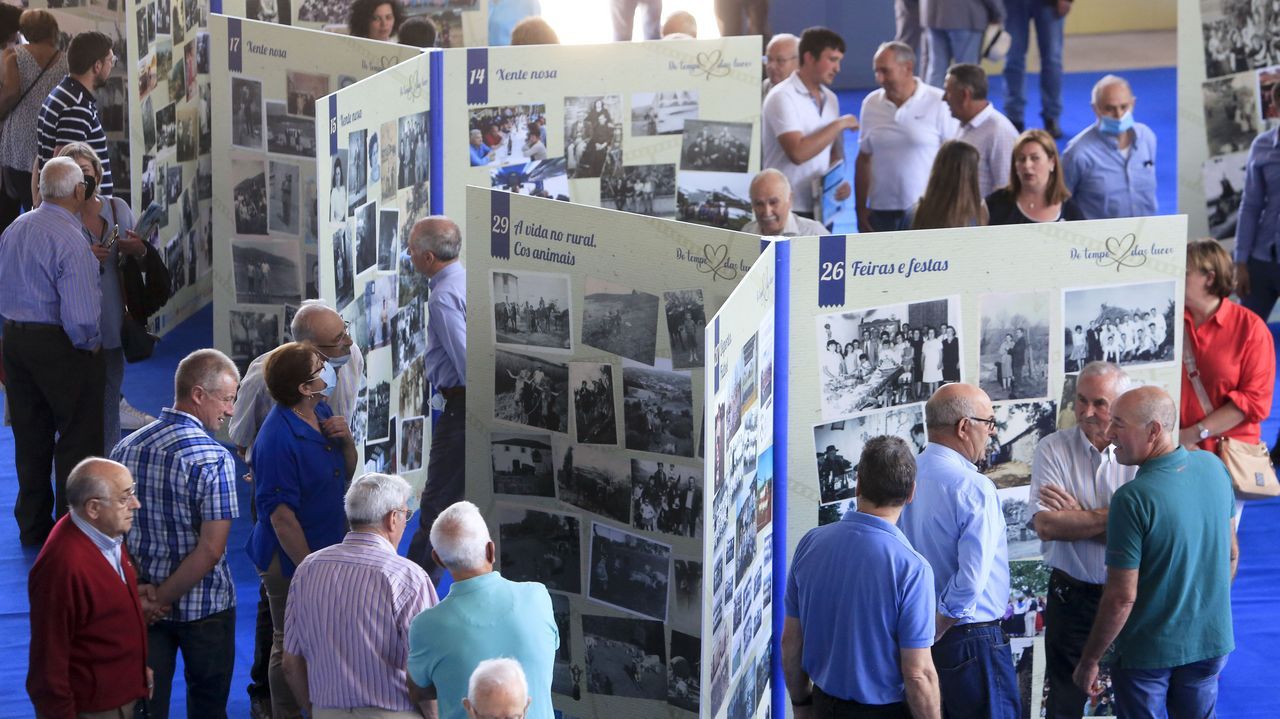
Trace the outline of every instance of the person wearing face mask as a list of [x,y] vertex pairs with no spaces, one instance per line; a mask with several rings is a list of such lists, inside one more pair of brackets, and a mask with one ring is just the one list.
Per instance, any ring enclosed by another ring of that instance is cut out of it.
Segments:
[[252,447],[257,518],[245,547],[264,584],[271,615],[273,631],[268,672],[273,716],[277,719],[301,718],[301,709],[286,680],[283,665],[284,615],[290,580],[297,565],[313,551],[341,542],[347,530],[343,502],[347,484],[354,474],[358,455],[346,417],[335,415],[325,400],[325,356],[313,344],[293,341],[272,351],[264,366],[266,387],[276,403],[265,419]]
[[1092,92],[1092,106],[1098,121],[1071,139],[1062,155],[1066,186],[1085,219],[1153,216],[1158,213],[1156,171],[1157,137],[1149,127],[1134,120],[1135,97],[1127,80],[1109,74],[1096,83]]

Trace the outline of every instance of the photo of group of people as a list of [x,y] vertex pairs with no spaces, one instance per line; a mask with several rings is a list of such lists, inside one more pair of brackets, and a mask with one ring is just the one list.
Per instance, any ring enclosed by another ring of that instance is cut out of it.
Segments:
[[1099,288],[1066,290],[1063,295],[1064,347],[1065,373],[1077,372],[1090,361],[1110,361],[1125,367],[1170,362],[1176,359],[1174,349],[1175,332],[1182,317],[1175,314],[1175,282],[1167,281]]
[[496,165],[501,167],[548,159],[547,148],[546,110],[544,104],[475,108],[468,112],[471,165]]
[[565,127],[565,154],[569,175],[575,179],[600,177],[616,166],[621,166],[622,142],[622,104],[620,95],[568,97],[564,100]]
[[618,210],[658,217],[670,218],[675,216],[676,168],[673,164],[626,166],[618,168],[611,174],[601,179],[601,203]]
[[665,621],[667,616],[667,601],[671,570],[671,545],[651,540],[643,536],[598,522],[592,522],[589,563],[590,571],[588,596],[603,604],[648,618]]
[[574,395],[574,420],[577,441],[582,444],[617,445],[617,426],[614,395],[613,368],[611,364],[581,362],[570,362],[569,367],[569,379]]
[[571,350],[571,326],[570,285],[569,276],[535,272],[493,271],[492,276],[493,289],[492,296],[496,344],[538,348],[546,350]]
[[580,520],[576,516],[520,508],[504,507],[498,514],[498,535],[500,567],[504,577],[513,581],[540,581],[550,590],[577,593],[581,593],[581,557]]

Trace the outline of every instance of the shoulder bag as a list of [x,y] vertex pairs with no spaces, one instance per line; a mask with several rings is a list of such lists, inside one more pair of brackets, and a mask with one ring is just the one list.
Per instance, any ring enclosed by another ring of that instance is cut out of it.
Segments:
[[[141,260],[146,270],[139,268],[137,258],[125,257],[121,263],[121,291],[125,310],[121,327],[121,346],[127,362],[134,363],[147,359],[153,355],[155,346],[160,338],[149,331],[147,319],[159,306],[144,312],[139,312],[144,304],[140,297],[147,295],[147,288],[154,282],[163,281],[165,285],[165,298],[160,302],[160,306],[167,300],[169,279],[167,270],[154,247],[144,241],[148,254]],[[104,200],[110,205],[113,225],[117,225],[115,207],[116,197],[108,197]],[[160,272],[151,272],[152,259],[159,264]],[[131,289],[135,290],[139,296],[131,297]]]

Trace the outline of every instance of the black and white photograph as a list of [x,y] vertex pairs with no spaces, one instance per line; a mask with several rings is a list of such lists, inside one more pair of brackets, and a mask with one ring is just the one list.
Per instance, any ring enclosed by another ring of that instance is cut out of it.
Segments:
[[701,665],[701,641],[699,637],[672,630],[670,645],[670,660],[668,666],[668,695],[667,700],[670,705],[698,714],[699,708]]
[[211,88],[207,83],[200,83],[198,87],[199,102],[198,106],[199,112],[198,132],[199,144],[199,154],[206,155],[211,152],[212,122],[212,111]]
[[1008,557],[1010,561],[1030,559],[1041,556],[1041,542],[1031,521],[1032,513],[1029,506],[1029,485],[998,489],[998,498],[1006,524],[1006,533]]
[[300,246],[296,241],[254,240],[233,238],[231,244],[233,267],[237,304],[273,304],[296,303],[301,300],[300,267]]
[[377,262],[377,203],[370,202],[355,209],[353,213],[354,239],[354,246],[356,254],[356,263],[355,267],[357,275],[376,268]]
[[351,422],[352,435],[356,446],[363,446],[367,437],[368,423],[368,398],[367,377],[362,374],[357,395],[357,399]]
[[581,615],[583,638],[586,654],[586,688],[588,692],[605,696],[628,697],[667,701],[667,680],[665,630],[663,622],[651,620],[590,615]]
[[396,144],[398,148],[398,189],[419,185],[425,185],[429,178],[430,160],[429,117],[426,111],[399,117]]
[[1280,42],[1274,30],[1280,20],[1280,9],[1267,0],[1200,0],[1201,20],[1204,38],[1206,77],[1210,78],[1232,74],[1280,63]]
[[941,385],[961,381],[963,355],[957,329],[960,325],[960,303],[958,297],[884,306],[816,317],[816,342],[820,371],[820,391],[824,420],[838,419],[869,410],[924,401]]
[[370,199],[374,199],[373,195],[378,194],[380,186],[381,172],[381,155],[379,147],[378,133],[376,131],[368,134],[366,159],[368,163],[368,182],[370,190]]
[[694,120],[684,121],[682,141],[680,169],[684,171],[699,171],[725,173],[747,173],[750,154],[752,131],[752,123]]
[[631,133],[632,137],[679,134],[684,130],[685,121],[697,119],[699,111],[699,96],[696,90],[633,93],[631,96]]
[[636,529],[686,537],[696,537],[701,524],[702,494],[702,472],[698,467],[670,462],[631,459],[632,494],[632,524]]
[[567,433],[569,394],[567,365],[498,349],[495,354],[495,387],[494,407],[496,419],[562,433]]
[[[1280,124],[1280,108],[1274,101],[1274,88],[1280,81],[1280,64],[1270,67],[1257,70],[1257,78],[1258,116],[1267,130],[1273,128]],[[1276,57],[1276,62],[1280,63],[1280,57]],[[1276,21],[1280,21],[1279,15]]]
[[572,649],[571,609],[569,597],[563,594],[551,593],[553,615],[561,640],[556,651],[552,674],[551,692],[581,699],[581,689],[579,682],[582,669],[573,664]]
[[655,360],[659,296],[620,285],[588,277],[585,284],[582,330],[582,343],[647,365],[653,365]]
[[198,134],[196,108],[189,106],[177,110],[176,114],[177,134],[177,156],[179,162],[189,162],[197,160],[197,146]]
[[290,21],[288,10],[289,0],[245,0],[245,17],[253,20],[289,25]]
[[399,226],[399,210],[393,209],[379,209],[379,216],[377,250],[377,268],[382,271],[396,271],[395,260],[399,247],[397,237]]
[[315,102],[326,95],[330,94],[330,77],[326,74],[310,73],[294,71],[287,71],[286,76],[286,83],[288,114],[315,118]]
[[706,321],[702,289],[689,289],[664,292],[664,299],[667,328],[670,342],[672,364],[675,369],[703,368],[702,346]]
[[549,159],[516,163],[505,166],[496,166],[490,174],[491,186],[517,194],[566,201],[570,199],[568,178],[565,168],[565,157],[557,157]]
[[301,0],[296,17],[297,22],[316,23],[323,25],[346,24],[350,7],[349,3],[345,3],[340,0]]
[[348,223],[343,221],[333,235],[332,247],[335,284],[336,305],[340,310],[345,308],[354,298],[354,280],[352,250],[347,228]]
[[424,414],[426,385],[424,367],[422,363],[417,363],[405,368],[399,376],[399,416],[416,416]]
[[1211,236],[1219,240],[1233,239],[1235,236],[1246,176],[1248,153],[1234,153],[1210,158],[1202,165],[1202,178],[1206,201],[1206,212]]
[[262,128],[263,120],[262,90],[260,81],[235,76],[231,79],[232,117],[232,145],[253,150],[263,150]]
[[392,275],[379,274],[366,284],[364,292],[365,310],[368,326],[368,332],[362,347],[367,351],[390,345],[392,336],[392,324],[397,308],[396,303],[396,278]]
[[867,441],[874,437],[885,435],[898,437],[906,441],[915,454],[922,451],[925,443],[925,433],[923,409],[917,405],[873,412],[847,419],[816,426],[814,431],[817,471],[821,504],[853,499],[856,487],[858,462]]
[[436,47],[441,48],[454,48],[466,46],[462,21],[462,13],[457,10],[445,10],[427,14],[437,28]]
[[416,300],[425,301],[429,292],[429,287],[426,276],[415,269],[407,252],[406,238],[402,233],[400,247],[397,257],[398,297],[400,306]]
[[235,230],[238,235],[268,235],[267,181],[264,163],[260,160],[232,160],[233,194],[235,217]]
[[1203,84],[1205,127],[1210,157],[1247,151],[1260,130],[1260,123],[1257,113],[1258,103],[1255,77],[1251,72],[1209,80]]
[[380,191],[381,199],[385,202],[393,201],[398,182],[398,124],[396,120],[390,120],[383,123],[377,135],[380,139],[380,153],[377,159],[380,164]]
[[376,441],[366,441],[364,448],[364,472],[389,473],[397,472],[396,462],[395,427],[394,417],[389,426],[389,437]]
[[553,457],[550,434],[511,432],[493,432],[491,436],[491,460],[493,492],[497,494],[548,497],[555,498],[555,484],[553,476]]
[[385,439],[390,436],[390,383],[386,381],[380,381],[370,388],[368,395],[368,418],[367,441],[375,441]]
[[142,121],[144,138],[144,142],[148,149],[157,147],[158,140],[157,136],[156,117],[153,108],[154,104],[151,98],[147,98],[142,105]]
[[742,586],[744,576],[756,558],[757,544],[756,499],[754,482],[748,482],[734,498],[735,512],[735,544],[737,549],[735,558],[736,566],[735,573],[737,585]]
[[289,116],[284,102],[266,102],[267,149],[271,152],[311,158],[316,157],[316,145],[314,120],[310,118]]
[[302,189],[299,180],[300,174],[298,165],[271,160],[269,164],[270,199],[269,206],[269,228],[271,232],[298,236],[300,227],[299,197]]
[[571,350],[570,302],[571,288],[568,275],[518,270],[503,271],[495,270],[491,272],[493,313],[496,343],[500,346],[525,347],[567,352]]
[[165,265],[176,270],[170,273],[171,294],[175,295],[186,286],[186,273],[181,270],[185,265],[184,254],[185,245],[182,234],[178,234],[165,243],[164,252]]
[[692,626],[698,626],[701,612],[701,604],[703,580],[702,562],[696,560],[674,559],[673,564],[675,587],[673,613],[681,614],[687,617]]
[[400,425],[400,436],[399,469],[403,472],[415,471],[422,468],[424,440],[424,418],[420,416],[401,420]]
[[209,74],[210,47],[210,34],[207,32],[198,32],[196,38],[197,74]]
[[[141,49],[147,47],[152,36],[151,26],[154,21],[154,4],[149,4],[136,9],[137,46]],[[145,54],[140,51],[139,55]]]
[[169,98],[170,102],[178,102],[184,100],[187,94],[185,62],[185,58],[181,57],[174,62],[169,75],[168,82]]
[[1051,297],[1049,292],[1023,292],[1019,293],[994,293],[982,295],[979,301],[981,322],[979,375],[981,387],[993,402],[1014,399],[1049,397],[1048,357],[1050,340],[1049,320]]
[[176,110],[176,104],[171,103],[166,105],[156,112],[155,119],[157,131],[157,145],[160,149],[176,147],[177,141]]
[[614,371],[612,365],[603,363],[571,362],[569,366],[569,385],[573,391],[573,408],[577,442],[583,444],[617,445],[617,425],[614,396]]
[[[166,202],[171,205],[178,203],[183,187],[183,166],[179,164],[168,166],[165,176],[165,192]],[[266,234],[265,231],[257,234]]]
[[243,374],[253,359],[279,345],[282,324],[280,308],[265,310],[229,310],[229,323],[231,346],[231,358]]
[[676,205],[677,209],[676,218],[682,221],[735,230],[739,230],[749,222],[752,216],[749,195],[749,187],[751,176],[744,173],[696,172],[682,171],[678,173]]
[[613,450],[571,445],[566,446],[555,469],[558,499],[579,508],[629,525],[631,481],[628,461]]
[[346,167],[348,162],[346,149],[338,149],[336,153],[331,156],[331,173],[330,178],[331,188],[329,202],[329,220],[333,223],[342,223],[350,214],[347,198],[346,178],[347,174]]
[[1181,314],[1175,315],[1175,293],[1177,289],[1173,281],[1154,282],[1087,289],[1063,290],[1063,321],[1068,340],[1064,346],[1065,372],[1077,372],[1081,367],[1078,348],[1083,340],[1085,362],[1104,360],[1126,367],[1175,361],[1174,341],[1177,324],[1181,322]]
[[399,308],[393,319],[392,339],[393,357],[393,374],[398,376],[401,370],[422,357],[425,351],[425,330],[426,314],[425,303],[417,300]]
[[581,548],[580,521],[577,516],[504,506],[498,513],[498,537],[500,569],[505,579],[521,582],[541,582],[549,590],[581,594]]
[[307,299],[319,298],[320,273],[319,266],[319,257],[317,252],[308,249],[304,255],[304,292]]
[[[713,717],[722,706],[728,687],[730,671],[728,656],[730,634],[728,630],[716,635],[713,643],[710,697]],[[713,608],[723,611],[721,603],[715,602]]]
[[609,169],[615,165],[621,165],[622,147],[622,104],[620,95],[565,97],[565,154],[568,172],[572,178],[597,178],[608,173]]
[[100,109],[100,123],[107,134],[126,131],[126,115],[128,107],[128,100],[126,96],[127,78],[121,76],[109,77],[105,84],[98,91],[97,101]]
[[547,159],[547,145],[546,112],[544,104],[473,108],[468,113],[469,137],[473,137],[476,130],[480,132],[481,144],[478,148],[472,143],[469,151],[472,157],[471,166],[492,165],[503,166]]
[[623,211],[663,218],[674,218],[676,211],[676,166],[672,164],[657,164],[653,165],[634,165],[615,168],[615,172],[601,178],[601,205]]
[[991,479],[997,489],[1029,485],[1032,465],[1037,443],[1056,430],[1057,406],[1055,400],[1043,401],[1006,403],[995,406],[996,432],[989,439],[984,455],[975,463],[979,471]]
[[851,498],[845,500],[819,505],[818,510],[818,525],[821,526],[840,521],[847,512],[856,509],[856,499]]
[[367,196],[367,130],[362,129],[348,133],[348,166],[347,187],[349,208],[353,210],[364,202]]
[[611,607],[664,622],[667,616],[667,602],[671,568],[671,546],[612,526],[592,521],[591,528],[588,597]]
[[688,371],[672,371],[668,360],[658,360],[654,368],[626,362],[623,367],[624,425],[627,449],[690,457],[694,457],[694,430],[692,380]]

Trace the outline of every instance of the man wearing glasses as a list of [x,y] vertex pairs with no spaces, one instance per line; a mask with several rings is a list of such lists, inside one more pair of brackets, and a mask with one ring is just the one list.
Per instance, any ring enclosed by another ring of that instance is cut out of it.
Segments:
[[59,147],[74,142],[84,142],[94,150],[102,164],[102,176],[98,193],[105,197],[113,195],[113,184],[106,136],[101,123],[98,107],[93,92],[104,86],[116,63],[111,37],[96,30],[78,33],[71,41],[67,51],[68,74],[50,93],[44,101],[37,117],[38,162],[41,167],[52,158]]
[[762,98],[766,96],[772,88],[787,79],[798,67],[799,53],[799,37],[789,33],[780,33],[773,36],[766,47],[765,58],[766,77],[763,81],[762,88]]
[[1008,640],[1000,626],[1009,599],[1010,585],[1005,521],[993,482],[975,468],[997,426],[988,394],[973,385],[955,383],[943,386],[926,402],[925,413],[928,443],[917,459],[916,499],[903,510],[899,526],[916,550],[931,564],[937,593],[936,639],[932,649],[946,715],[1013,719],[1020,714],[1019,694]]

